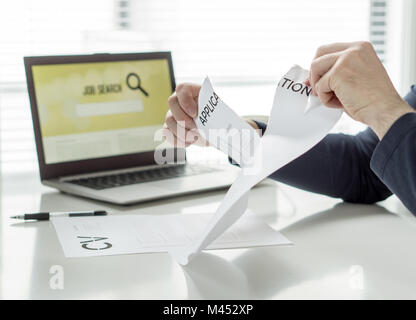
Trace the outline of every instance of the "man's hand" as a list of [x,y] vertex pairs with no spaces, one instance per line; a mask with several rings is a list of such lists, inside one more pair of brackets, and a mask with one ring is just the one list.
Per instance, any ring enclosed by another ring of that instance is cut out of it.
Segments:
[[312,86],[313,93],[318,96],[327,107],[342,108],[354,119],[370,126],[381,139],[394,122],[403,115],[414,111],[399,95],[395,89],[388,75],[372,46],[369,42],[356,42],[352,43],[338,43],[322,46],[318,49],[311,65],[309,78],[306,82]]
[[[198,109],[198,97],[201,86],[194,84],[185,83],[177,85],[175,92],[169,97],[168,102],[170,110],[167,113],[165,123],[163,127],[163,134],[167,141],[177,147],[186,147],[192,144],[195,144],[201,146],[209,146],[209,144],[199,133],[194,120],[197,115]],[[259,129],[253,120],[246,120],[254,129]]]
[[195,124],[194,119],[196,117],[198,110],[198,98],[201,85],[184,83],[178,85],[175,92],[169,97],[168,102],[170,108],[166,115],[165,123],[163,128],[165,137],[168,142],[178,147],[186,147],[194,143],[203,146],[208,144],[200,135]]

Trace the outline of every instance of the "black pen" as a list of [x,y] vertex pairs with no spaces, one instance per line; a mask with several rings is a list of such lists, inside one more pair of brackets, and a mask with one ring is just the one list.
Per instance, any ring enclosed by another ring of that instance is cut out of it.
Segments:
[[11,219],[30,220],[49,220],[51,216],[52,217],[64,216],[69,217],[74,217],[95,216],[100,216],[105,215],[108,213],[106,211],[102,210],[98,210],[94,211],[90,211],[70,212],[48,212],[30,213],[26,213],[22,215],[12,216]]

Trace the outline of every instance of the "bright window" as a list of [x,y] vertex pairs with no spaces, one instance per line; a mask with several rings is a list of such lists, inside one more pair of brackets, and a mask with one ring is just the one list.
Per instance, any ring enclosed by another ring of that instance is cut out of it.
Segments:
[[[370,39],[370,28],[382,28],[383,13],[373,14],[370,7],[378,12],[385,11],[385,1],[341,0],[290,0],[226,0],[197,1],[193,0],[87,0],[56,1],[52,0],[15,0],[0,2],[0,140],[0,161],[3,172],[37,170],[35,147],[22,58],[26,55],[74,54],[100,52],[172,51],[177,82],[187,81],[200,82],[207,74],[211,77],[224,100],[240,114],[268,114],[277,80],[295,63],[307,68],[318,45],[332,42]],[[363,127],[345,119],[338,129],[349,132],[355,132]],[[384,37],[378,34],[370,40],[377,41],[379,46],[384,46]],[[374,25],[374,15],[379,22]]]

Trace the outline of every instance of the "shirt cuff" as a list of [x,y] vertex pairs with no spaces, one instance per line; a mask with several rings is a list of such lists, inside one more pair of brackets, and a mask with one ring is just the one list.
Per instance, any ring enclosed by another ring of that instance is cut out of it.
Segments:
[[264,133],[267,127],[267,124],[264,123],[259,121],[253,120],[259,128],[259,130],[260,128],[263,136],[264,134]]
[[401,142],[403,141],[405,136],[413,130],[416,130],[416,113],[409,113],[404,115],[394,122],[394,123],[387,132],[382,139],[377,145],[373,152],[370,164],[371,169],[375,172],[380,179],[383,179],[386,166],[387,166],[394,153],[400,149]]
[[414,109],[416,109],[416,86],[412,84],[411,89],[408,94],[404,97],[404,100]]

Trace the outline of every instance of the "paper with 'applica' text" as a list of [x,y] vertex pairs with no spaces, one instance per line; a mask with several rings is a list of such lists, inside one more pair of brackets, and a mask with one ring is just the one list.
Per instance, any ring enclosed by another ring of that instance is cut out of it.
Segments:
[[[286,73],[277,86],[266,132],[260,139],[250,135],[255,131],[240,118],[222,101],[212,87],[210,82],[207,78],[201,87],[198,104],[199,111],[195,121],[199,130],[205,139],[239,163],[242,169],[239,175],[228,191],[213,217],[202,232],[195,237],[191,243],[185,246],[173,248],[170,252],[179,264],[185,265],[202,250],[208,246],[238,220],[247,211],[248,195],[251,188],[274,172],[306,152],[324,138],[342,115],[342,110],[328,108],[322,105],[318,97],[311,95],[311,88],[303,84],[309,72],[295,65]],[[229,145],[230,137],[234,137],[238,143]]]

